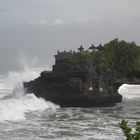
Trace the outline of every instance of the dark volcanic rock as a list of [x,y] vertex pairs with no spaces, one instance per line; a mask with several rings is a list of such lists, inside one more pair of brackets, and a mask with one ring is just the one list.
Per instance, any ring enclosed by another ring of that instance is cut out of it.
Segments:
[[121,102],[122,98],[122,96],[118,93],[118,89],[122,83],[127,83],[129,77],[130,81],[134,81],[133,77],[134,77],[140,76],[138,72],[135,73],[135,76],[130,72],[117,70],[98,68],[96,67],[90,59],[85,59],[81,57],[80,53],[65,52],[61,53],[58,53],[55,57],[56,61],[52,71],[50,72],[45,71],[40,74],[40,77],[32,81],[28,82],[24,82],[24,87],[26,92],[29,93],[33,93],[38,97],[42,97],[53,102],[54,103],[59,105],[63,107],[86,107],[105,106],[109,106]]

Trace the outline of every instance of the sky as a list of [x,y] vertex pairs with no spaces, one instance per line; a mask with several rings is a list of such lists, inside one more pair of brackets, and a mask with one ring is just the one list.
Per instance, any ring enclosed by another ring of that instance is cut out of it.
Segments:
[[25,63],[30,66],[43,67],[51,67],[54,62],[54,56],[59,49],[60,51],[67,50],[75,50],[82,44],[86,49],[93,43],[96,45],[100,43],[105,43],[115,38],[119,38],[120,40],[133,41],[140,45],[140,0],[0,0],[0,72],[5,72],[17,70],[22,69]]

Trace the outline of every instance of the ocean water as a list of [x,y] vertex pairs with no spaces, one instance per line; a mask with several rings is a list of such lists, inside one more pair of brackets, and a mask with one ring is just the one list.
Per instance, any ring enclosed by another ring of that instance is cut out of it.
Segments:
[[50,102],[46,102],[43,98],[36,98],[33,94],[25,95],[23,90],[22,81],[28,81],[35,78],[39,76],[39,70],[37,70],[25,68],[25,70],[21,72],[9,72],[6,76],[1,75],[0,78],[0,140],[123,140],[125,139],[121,130],[118,123],[123,119],[129,120],[130,125],[134,126],[134,123],[138,120],[140,120],[140,85],[124,85],[120,87],[119,91],[123,96],[123,102],[116,105],[112,107],[92,108],[61,108],[57,105]]

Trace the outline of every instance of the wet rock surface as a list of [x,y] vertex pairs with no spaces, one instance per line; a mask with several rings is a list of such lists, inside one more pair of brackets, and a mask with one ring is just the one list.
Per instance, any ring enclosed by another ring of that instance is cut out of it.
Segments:
[[53,67],[52,71],[46,71],[42,72],[38,78],[32,81],[28,82],[24,82],[24,86],[26,93],[33,93],[38,97],[42,97],[52,102],[61,106],[62,107],[90,107],[109,106],[114,105],[122,101],[122,97],[118,92],[118,88],[124,83],[134,83],[132,82],[138,83],[140,78],[140,73],[131,71],[116,69],[103,68],[99,68],[96,66],[94,64],[90,59],[86,59],[81,57],[80,53],[64,52],[56,54],[55,57],[55,64]]

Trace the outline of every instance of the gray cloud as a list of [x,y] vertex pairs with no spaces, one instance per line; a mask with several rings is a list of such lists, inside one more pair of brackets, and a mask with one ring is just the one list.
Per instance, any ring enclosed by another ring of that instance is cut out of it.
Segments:
[[106,42],[117,37],[123,39],[130,41],[135,41],[140,45],[139,35],[140,37],[140,31],[139,27],[140,23],[140,9],[139,11],[140,1],[138,0],[85,0],[0,0],[0,67],[0,71],[7,71],[19,68],[18,64],[18,60],[19,56],[18,53],[22,50],[26,57],[31,61],[35,57],[39,61],[36,61],[37,65],[43,66],[52,65],[54,60],[53,56],[57,50],[68,50],[72,49],[76,50],[79,46],[81,44],[87,48],[91,43],[97,44],[101,42],[105,43]]

